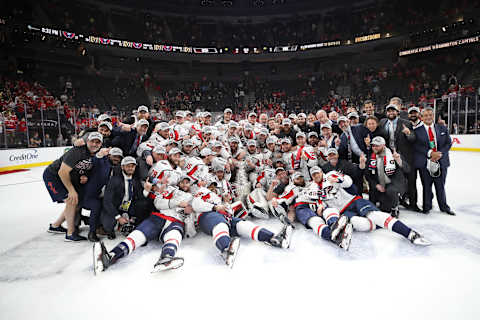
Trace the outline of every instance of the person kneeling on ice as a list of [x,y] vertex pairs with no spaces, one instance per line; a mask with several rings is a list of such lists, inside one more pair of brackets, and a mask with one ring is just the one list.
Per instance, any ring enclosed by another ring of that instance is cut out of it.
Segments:
[[390,230],[403,236],[416,245],[427,246],[432,244],[418,233],[407,226],[401,221],[387,213],[381,211],[371,202],[358,196],[353,195],[347,192],[344,188],[349,188],[352,184],[352,179],[348,176],[335,171],[331,171],[324,175],[321,171],[317,174],[322,174],[321,196],[324,204],[331,208],[337,208],[342,215],[342,217],[339,221],[338,225],[347,224],[349,220],[352,224],[355,231],[370,231],[375,230],[376,226]]
[[264,242],[276,247],[289,248],[292,227],[286,224],[279,233],[275,235],[274,233],[249,221],[243,220],[232,215],[230,210],[227,206],[222,204],[222,200],[218,193],[217,187],[214,181],[207,182],[207,187],[201,187],[197,192],[192,202],[193,209],[198,215],[197,221],[200,230],[207,234],[212,236],[214,244],[220,251],[227,265],[232,267],[240,244],[239,236],[250,237],[254,240]]
[[178,183],[178,187],[167,185],[155,186],[148,182],[144,184],[144,196],[154,200],[155,211],[121,242],[108,253],[102,241],[94,244],[94,272],[103,271],[120,259],[134,251],[136,247],[142,246],[149,241],[158,239],[163,241],[162,251],[159,259],[154,266],[154,272],[159,271],[180,268],[183,264],[183,258],[174,256],[185,234],[185,220],[187,216],[193,212],[192,208],[190,204],[193,197],[190,192],[191,182],[189,176],[182,176]]
[[293,205],[295,212],[296,219],[308,229],[312,229],[317,235],[326,240],[333,242],[343,249],[348,250],[351,241],[351,237],[353,230],[352,225],[348,223],[346,216],[339,219],[339,213],[337,209],[333,208],[324,208],[320,197],[322,188],[322,172],[320,168],[315,166],[311,170],[311,175],[314,180],[306,186],[302,173],[296,172],[292,175],[292,183],[287,186],[283,194],[278,198],[272,199],[272,206],[274,211],[288,211],[288,206]]

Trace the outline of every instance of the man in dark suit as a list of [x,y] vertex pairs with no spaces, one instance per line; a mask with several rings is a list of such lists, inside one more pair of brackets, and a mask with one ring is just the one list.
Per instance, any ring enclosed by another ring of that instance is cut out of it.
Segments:
[[340,143],[338,146],[338,150],[340,158],[348,160],[358,164],[360,156],[367,153],[367,147],[364,139],[365,137],[364,132],[363,125],[350,126],[349,121],[346,117],[342,116],[338,120],[338,124],[343,132],[340,137]]
[[433,191],[432,193],[432,184],[436,185],[435,186],[437,201],[441,211],[451,215],[455,215],[448,205],[446,201],[445,184],[448,168],[450,166],[449,153],[452,143],[447,127],[438,124],[434,124],[434,113],[432,108],[425,108],[422,112],[423,125],[416,128],[415,133],[417,138],[414,144],[414,167],[419,169],[423,190],[423,213],[427,215],[432,208]]
[[366,100],[365,102],[364,100],[363,114],[364,115],[360,116],[360,123],[364,123],[367,118],[371,116],[375,116],[379,120],[384,118],[386,116],[382,113],[375,112],[375,106],[372,100]]
[[[121,149],[117,148],[113,148],[109,149],[102,149],[93,159],[93,166],[91,178],[88,181],[85,186],[85,194],[82,206],[85,209],[90,210],[89,223],[89,229],[88,240],[92,242],[98,242],[99,240],[96,233],[96,230],[100,223],[100,216],[102,208],[102,204],[104,195],[104,189],[110,178],[114,173],[114,168],[120,166],[120,163],[123,157],[123,153]],[[103,153],[108,150],[108,155]]]
[[[394,104],[389,104],[386,108],[386,118],[381,120],[379,126],[385,130],[387,138],[387,147],[393,152],[397,152],[403,156],[410,167],[413,161],[413,143],[415,142],[416,138],[411,122],[403,119],[399,117],[399,108]],[[400,203],[404,206],[412,210],[416,210],[417,196],[416,189],[408,189],[406,193],[402,197]],[[410,201],[408,204],[406,200],[407,195]],[[406,179],[409,179],[408,174]],[[407,184],[411,186],[411,183]]]
[[143,142],[147,140],[147,133],[149,126],[149,122],[144,119],[140,119],[136,124],[134,128],[132,128],[128,131],[124,131],[120,128],[115,128],[114,131],[116,135],[112,142],[112,145],[121,149],[122,149],[124,155],[126,156],[130,155],[131,156],[136,157],[136,151],[139,145]]
[[148,215],[153,207],[151,206],[152,201],[144,197],[141,181],[135,174],[136,162],[135,158],[128,156],[121,160],[121,169],[119,173],[112,176],[107,184],[104,195],[103,204],[103,209],[101,215],[101,222],[104,229],[111,239],[115,237],[114,229],[118,222],[120,228],[126,226],[132,228],[124,233],[128,233],[133,230],[133,225],[137,225],[143,221]]

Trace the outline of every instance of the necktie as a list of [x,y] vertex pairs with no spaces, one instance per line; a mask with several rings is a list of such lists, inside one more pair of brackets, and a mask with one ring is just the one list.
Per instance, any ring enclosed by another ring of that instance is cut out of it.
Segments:
[[395,143],[394,132],[393,121],[389,121],[389,134],[390,138],[389,145],[391,150],[395,149]]
[[130,202],[132,200],[133,192],[133,186],[132,179],[127,179],[128,183],[128,198]]
[[435,141],[434,135],[432,129],[430,125],[428,128],[429,144],[430,149],[435,152],[437,151]]

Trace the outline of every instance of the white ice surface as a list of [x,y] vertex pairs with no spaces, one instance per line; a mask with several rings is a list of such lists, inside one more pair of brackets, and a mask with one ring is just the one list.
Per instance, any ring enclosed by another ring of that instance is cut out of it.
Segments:
[[[290,250],[280,250],[243,238],[234,268],[230,269],[223,265],[209,237],[202,234],[183,242],[178,254],[186,259],[182,269],[156,274],[149,274],[159,254],[160,244],[152,243],[139,249],[99,276],[93,277],[91,243],[64,243],[62,235],[52,235],[45,232],[48,226],[60,213],[62,206],[52,203],[41,179],[43,168],[36,168],[29,171],[0,176],[0,319],[256,319],[347,319],[480,319],[480,187],[480,153],[451,152],[452,165],[447,176],[447,200],[457,216],[453,217],[440,213],[434,198],[434,209],[429,216],[406,211],[401,211],[401,220],[424,235],[434,243],[428,248],[416,247],[398,235],[380,229],[372,233],[354,233],[350,251],[346,253],[318,238],[299,225],[295,230]],[[275,231],[281,227],[275,220],[259,222]],[[110,250],[118,239],[105,242]]]

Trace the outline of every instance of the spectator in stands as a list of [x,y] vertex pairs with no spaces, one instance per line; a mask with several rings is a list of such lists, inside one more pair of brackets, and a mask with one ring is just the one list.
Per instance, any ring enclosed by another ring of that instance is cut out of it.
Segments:
[[33,135],[30,139],[30,142],[29,147],[35,148],[40,147],[40,146],[42,143],[42,141],[40,137],[38,131],[34,131]]
[[45,133],[45,142],[44,146],[47,147],[52,147],[54,146],[53,141],[51,138],[49,133]]

